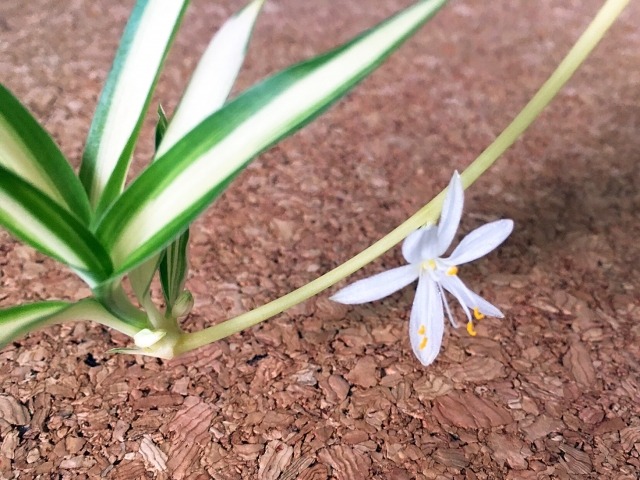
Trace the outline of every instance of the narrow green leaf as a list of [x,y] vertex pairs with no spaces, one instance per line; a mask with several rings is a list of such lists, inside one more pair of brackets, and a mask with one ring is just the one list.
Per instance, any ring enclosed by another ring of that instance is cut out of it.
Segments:
[[[158,254],[153,256],[129,272],[128,277],[135,295],[142,306],[151,304],[149,291],[151,283],[159,264],[162,255]],[[163,139],[168,126],[168,120],[164,111],[160,104],[157,111],[158,117],[155,132],[155,145],[157,150]]]
[[149,259],[139,265],[128,273],[129,280],[133,291],[136,297],[141,304],[145,303],[148,296],[150,287],[154,274],[158,268],[159,260],[158,256],[154,255]]
[[89,223],[90,211],[88,200],[82,186],[65,157],[48,134],[22,104],[0,83],[0,165],[13,172],[48,196],[69,212],[85,223]]
[[68,212],[39,190],[12,172],[0,166],[0,224],[17,237],[42,252],[70,266],[79,272],[88,283],[98,282],[108,277],[112,270],[110,259],[102,246],[90,231],[73,215]]
[[207,118],[139,176],[108,211],[97,230],[98,236],[111,254],[117,273],[126,271],[160,250],[188,226],[190,222],[208,206],[255,156],[280,139],[294,132],[327,108],[375,68],[394,50],[442,7],[446,0],[422,0],[344,45],[330,52],[292,67],[258,84]]
[[[187,229],[163,251],[161,255],[154,255],[131,272],[133,275],[132,284],[134,280],[141,284],[143,283],[146,275],[148,279],[145,294],[147,296],[150,283],[156,268],[159,266],[161,283],[166,304],[166,311],[170,312],[177,298],[183,290],[188,270],[187,250],[189,235],[189,230]],[[160,106],[158,113],[159,119],[156,128],[156,149],[163,142],[164,136],[167,130],[168,122],[163,110]],[[146,267],[146,271],[141,273],[137,271]],[[149,269],[152,263],[154,266],[154,270]],[[143,297],[137,297],[142,301]],[[161,261],[158,263],[159,256]]]
[[167,247],[160,263],[160,278],[167,307],[169,312],[184,289],[189,266],[188,263],[188,255],[189,229],[179,236],[177,240],[173,242]]
[[139,132],[144,114],[147,108],[163,62],[186,7],[187,0],[138,0],[125,29],[120,45],[99,102],[89,133],[80,171],[80,177],[98,217],[103,210],[110,205],[122,190],[129,166],[130,160]]
[[158,118],[155,131],[155,147],[156,151],[157,151],[163,139],[168,128],[169,123],[163,108],[159,104],[157,112]]
[[0,348],[30,332],[55,324],[86,320],[94,321],[115,329],[131,337],[141,330],[140,326],[128,323],[110,314],[106,309],[93,299],[88,298],[75,303],[60,301],[50,301],[28,304],[4,309],[0,309]]
[[227,20],[212,39],[194,71],[188,86],[174,115],[161,145],[157,152],[156,157],[160,157],[174,145],[179,140],[207,117],[223,106],[229,94],[244,60],[252,31],[264,0],[254,0],[233,16]]

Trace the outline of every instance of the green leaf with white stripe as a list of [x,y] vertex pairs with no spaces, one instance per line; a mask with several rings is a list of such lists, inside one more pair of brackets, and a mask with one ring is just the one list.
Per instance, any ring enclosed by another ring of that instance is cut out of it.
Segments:
[[49,135],[29,112],[4,86],[0,84],[0,165],[14,173],[38,189],[68,212],[74,215],[85,224],[89,223],[90,209],[87,197],[82,186],[67,160]]
[[138,0],[125,29],[117,54],[102,93],[89,133],[80,171],[80,178],[98,217],[122,191],[139,131],[163,62],[186,7],[187,0]]
[[60,206],[39,190],[12,172],[0,166],[0,224],[15,236],[43,253],[68,265],[78,272],[86,281],[92,285],[107,278],[112,271],[111,259],[96,238],[80,220]]
[[12,341],[27,334],[32,331],[56,323],[49,320],[52,316],[65,310],[71,306],[71,303],[59,301],[48,301],[18,306],[0,310],[0,348],[2,348]]
[[255,86],[207,118],[144,171],[129,187],[106,214],[97,229],[97,235],[110,253],[117,273],[124,272],[145,260],[165,246],[190,224],[224,189],[232,180],[255,156],[280,139],[294,132],[332,104],[375,68],[393,51],[444,5],[446,0],[422,0],[335,50],[287,69]]
[[[252,31],[264,0],[254,0],[225,23],[213,38],[203,55],[192,77],[180,103],[166,131],[161,130],[167,120],[159,110],[160,119],[156,132],[156,139],[160,146],[155,157],[160,157],[181,138],[206,118],[223,106],[236,79],[245,57]],[[168,312],[170,311],[183,290],[188,272],[188,260],[187,253],[189,234],[188,229],[165,249],[160,264],[160,277]]]
[[76,321],[91,320],[112,328],[132,337],[144,327],[133,323],[129,323],[112,315],[102,306],[96,300],[88,298],[75,303],[60,301],[47,301],[0,309],[0,348],[32,331],[56,324]]
[[234,84],[245,57],[248,45],[254,25],[263,4],[265,0],[254,0],[233,16],[227,20],[212,39],[200,60],[176,111],[172,118],[163,140],[157,152],[156,157],[160,157],[170,149],[180,139],[210,115],[223,106]]

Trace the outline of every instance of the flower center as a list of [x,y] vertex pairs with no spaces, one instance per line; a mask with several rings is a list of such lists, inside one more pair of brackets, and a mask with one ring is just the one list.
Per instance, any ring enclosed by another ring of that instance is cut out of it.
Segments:
[[423,270],[427,270],[432,271],[436,270],[437,266],[435,259],[428,259],[430,260],[426,260],[421,263],[421,269]]
[[429,259],[421,262],[420,266],[421,270],[431,272],[443,272],[450,276],[456,276],[459,270],[457,266],[452,266],[448,267],[442,263],[437,261],[437,259]]

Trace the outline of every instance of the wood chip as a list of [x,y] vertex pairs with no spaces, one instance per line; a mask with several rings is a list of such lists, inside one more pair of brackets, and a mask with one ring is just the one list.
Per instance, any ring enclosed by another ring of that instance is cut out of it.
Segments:
[[27,408],[10,395],[0,395],[0,418],[12,425],[25,425],[29,424],[31,418]]
[[318,452],[318,458],[323,462],[331,466],[334,477],[338,480],[365,480],[370,478],[370,470],[371,462],[370,458],[356,451],[350,447],[342,445],[337,445],[332,447],[326,448]]
[[462,363],[451,368],[447,371],[446,376],[457,382],[461,382],[482,383],[506,376],[503,364],[493,358],[487,357],[474,357]]
[[616,431],[620,431],[627,426],[626,425],[623,419],[619,417],[617,417],[606,420],[599,425],[594,432],[595,435],[601,435],[612,432]]
[[530,449],[525,446],[523,442],[515,436],[506,434],[491,433],[487,438],[488,444],[492,452],[492,457],[498,461],[505,463],[511,468],[517,470],[525,470],[528,466],[527,458],[533,454]]
[[154,442],[150,435],[146,434],[143,437],[140,443],[139,452],[143,458],[146,464],[150,465],[155,470],[159,472],[164,472],[168,469],[166,463],[168,457]]
[[75,454],[81,451],[85,444],[86,444],[86,440],[82,438],[77,437],[73,436],[69,436],[65,438],[65,445],[66,451],[71,454]]
[[282,473],[290,462],[293,454],[293,447],[290,446],[278,440],[273,440],[267,444],[264,454],[260,457],[259,463],[258,478],[266,480],[275,480],[279,479]]
[[460,469],[465,468],[469,465],[469,461],[467,459],[463,450],[459,449],[452,449],[440,448],[435,451],[432,456],[435,461],[449,467]]
[[148,478],[146,470],[144,463],[140,460],[136,460],[132,461],[127,461],[123,462],[116,467],[110,476],[115,480],[121,480],[144,479]]
[[571,345],[567,354],[564,356],[563,361],[564,366],[570,369],[573,376],[578,384],[584,387],[592,388],[596,378],[595,370],[588,351],[582,343],[576,342]]
[[620,431],[620,439],[622,447],[625,452],[630,452],[636,444],[640,444],[640,426],[631,427],[625,428]]
[[19,443],[18,436],[19,435],[17,431],[11,431],[5,435],[4,439],[0,445],[0,452],[5,458],[10,459],[15,459],[15,450]]
[[589,474],[593,471],[592,462],[588,454],[585,452],[565,444],[563,444],[558,447],[564,454],[562,464],[570,475],[585,475]]
[[525,424],[521,424],[521,428],[525,433],[526,438],[530,441],[534,441],[538,439],[546,436],[553,432],[561,431],[565,426],[562,421],[545,414],[540,415],[542,416],[535,418],[533,422],[528,422]]
[[464,393],[454,392],[445,396],[439,397],[434,400],[434,412],[443,424],[448,424],[464,428],[485,428],[499,426],[509,423],[513,420],[507,409],[487,399],[479,397],[471,393]]
[[327,466],[320,464],[316,464],[304,470],[302,470],[297,480],[326,480],[330,478]]
[[352,384],[365,388],[369,388],[375,386],[378,381],[377,364],[374,358],[370,356],[366,356],[359,359],[353,369],[348,372],[344,377]]
[[310,470],[307,468],[315,462],[314,456],[304,456],[294,460],[291,463],[281,475],[278,480],[294,480],[302,478],[302,472]]
[[453,384],[446,377],[433,375],[435,374],[422,375],[420,378],[413,383],[413,388],[418,395],[418,398],[423,401],[432,400],[448,393],[453,389]]
[[203,402],[199,402],[185,407],[176,413],[167,429],[174,434],[168,454],[168,460],[166,464],[174,479],[181,480],[186,477],[194,461],[200,454],[202,446],[210,442],[211,438],[208,432],[213,416],[213,410],[211,406]]
[[350,385],[341,375],[333,374],[326,379],[320,380],[319,385],[325,394],[327,401],[334,403],[338,403],[345,400],[350,390]]

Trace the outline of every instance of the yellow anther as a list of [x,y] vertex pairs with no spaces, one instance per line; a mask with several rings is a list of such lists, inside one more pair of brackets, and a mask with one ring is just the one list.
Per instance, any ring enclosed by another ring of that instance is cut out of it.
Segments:
[[468,322],[467,325],[467,332],[472,336],[476,336],[477,332],[475,331],[474,326],[472,322]]
[[446,273],[450,276],[454,276],[457,275],[458,271],[458,267],[454,266],[452,266],[452,267],[448,269]]
[[425,335],[426,330],[424,325],[421,325],[418,330],[418,334],[421,335]]
[[421,350],[423,350],[426,346],[428,341],[426,336],[424,337],[423,337],[420,343],[419,348]]
[[480,320],[486,317],[485,316],[485,315],[480,312],[478,307],[474,307],[473,310],[473,315],[476,320]]

